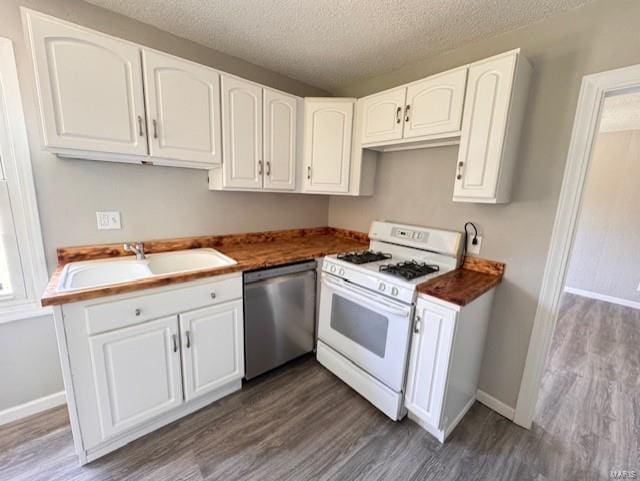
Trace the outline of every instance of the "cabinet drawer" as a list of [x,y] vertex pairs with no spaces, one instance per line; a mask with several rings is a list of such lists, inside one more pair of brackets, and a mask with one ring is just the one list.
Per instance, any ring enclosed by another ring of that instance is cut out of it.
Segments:
[[84,308],[87,334],[92,335],[169,315],[224,302],[242,297],[242,276],[194,286],[138,295],[120,300],[113,300],[104,302],[87,304]]

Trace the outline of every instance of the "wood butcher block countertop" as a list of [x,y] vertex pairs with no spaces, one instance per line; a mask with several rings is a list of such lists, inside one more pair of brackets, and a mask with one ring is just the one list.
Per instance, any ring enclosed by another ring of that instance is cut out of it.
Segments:
[[497,285],[502,281],[505,268],[504,263],[473,257],[466,257],[461,268],[455,270],[433,278],[417,286],[418,294],[425,294],[461,306],[468,304]]
[[122,249],[122,244],[113,244],[62,248],[58,249],[58,265],[52,276],[41,300],[43,306],[64,304],[183,282],[240,271],[245,271],[303,261],[341,252],[366,249],[368,245],[368,234],[340,229],[322,227],[320,228],[300,229],[219,236],[209,236],[144,242],[145,253],[153,253],[200,248],[213,248],[235,260],[236,264],[229,266],[145,278],[122,283],[70,291],[58,291],[57,288],[63,268],[67,263],[130,255]]
[[[58,264],[41,299],[42,306],[65,304],[205,278],[228,273],[258,269],[313,259],[336,253],[368,249],[368,237],[366,233],[328,227],[311,228],[216,236],[206,236],[144,242],[146,254],[201,248],[213,248],[235,260],[236,264],[223,267],[149,277],[122,283],[68,291],[57,291],[64,265],[73,262],[130,256],[123,248],[123,244],[110,244],[59,248],[58,253]],[[505,264],[477,258],[467,257],[461,268],[434,278],[418,286],[418,292],[464,306],[501,282]]]

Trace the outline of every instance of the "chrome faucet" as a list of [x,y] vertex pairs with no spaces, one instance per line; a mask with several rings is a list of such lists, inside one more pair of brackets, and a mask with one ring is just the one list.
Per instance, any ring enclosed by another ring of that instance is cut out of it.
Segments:
[[123,247],[126,252],[131,252],[135,254],[137,260],[145,260],[144,246],[142,242],[136,242],[135,244],[131,243],[125,243]]

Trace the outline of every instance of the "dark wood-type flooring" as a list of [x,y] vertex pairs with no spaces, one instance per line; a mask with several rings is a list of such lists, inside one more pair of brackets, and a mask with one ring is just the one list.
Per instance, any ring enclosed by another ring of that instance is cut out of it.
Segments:
[[545,376],[534,429],[525,431],[477,402],[443,446],[407,418],[399,423],[392,422],[309,357],[246,384],[243,390],[81,468],[76,461],[65,407],[58,408],[0,428],[0,480],[138,480],[143,481],[212,480],[465,480],[607,480],[611,469],[639,470],[640,418],[640,311],[572,296],[565,296]]

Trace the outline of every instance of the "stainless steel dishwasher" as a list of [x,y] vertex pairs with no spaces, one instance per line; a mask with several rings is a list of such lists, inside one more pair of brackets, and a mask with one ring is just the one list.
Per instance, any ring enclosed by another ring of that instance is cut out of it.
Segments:
[[245,352],[245,376],[248,380],[313,350],[315,333],[316,279],[316,261],[312,261],[245,273],[244,278]]

